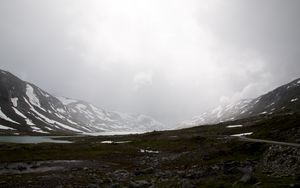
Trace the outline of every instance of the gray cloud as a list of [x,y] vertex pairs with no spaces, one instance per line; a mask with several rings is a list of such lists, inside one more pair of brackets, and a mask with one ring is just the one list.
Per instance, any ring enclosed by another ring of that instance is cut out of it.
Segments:
[[141,0],[121,1],[64,1],[2,0],[0,4],[0,56],[1,68],[8,70],[24,79],[29,81],[54,94],[72,97],[90,101],[100,107],[118,111],[148,114],[166,123],[171,124],[191,117],[216,106],[221,102],[225,103],[244,98],[257,96],[300,75],[299,57],[300,51],[300,25],[298,21],[300,4],[297,0],[282,1],[278,0],[226,1],[218,0],[196,1],[145,1]]

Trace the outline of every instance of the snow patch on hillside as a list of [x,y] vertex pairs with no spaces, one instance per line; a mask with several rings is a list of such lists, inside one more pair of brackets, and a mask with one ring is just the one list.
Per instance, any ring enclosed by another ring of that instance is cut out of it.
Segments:
[[0,118],[5,119],[3,120],[9,121],[13,123],[19,124],[21,124],[17,122],[8,117],[1,111],[1,106],[0,108]]
[[57,108],[56,110],[61,113],[66,113],[66,111],[65,110],[61,108]]
[[27,125],[36,125],[31,121],[33,120],[28,119],[27,117],[25,120]]
[[[83,132],[79,130],[69,126],[61,123],[57,121],[53,120],[50,119],[40,113],[34,109],[34,107],[29,104],[31,111],[32,111],[37,115],[43,119],[48,123],[53,125],[57,125],[65,129],[77,132]],[[24,98],[27,103],[29,102]]]
[[11,102],[12,102],[14,107],[17,107],[18,103],[17,105],[18,98],[16,96],[15,98],[11,98]]
[[230,125],[226,126],[226,128],[232,128],[243,127],[243,125]]
[[17,109],[13,107],[13,109],[16,113],[18,115],[22,117],[23,118],[28,118]]
[[26,94],[31,104],[35,105],[36,106],[40,107],[40,102],[36,95],[35,95],[33,87],[31,85],[27,84],[26,87]]
[[35,126],[33,126],[31,127],[33,132],[43,133],[47,133],[45,134],[50,133],[45,131],[44,131],[39,128]]
[[246,132],[248,133],[243,133],[231,135],[231,136],[235,137],[239,137],[244,136],[251,135],[254,133],[252,132]]
[[82,111],[86,110],[87,106],[84,105],[79,103],[80,104],[76,104],[76,108],[81,111],[82,109]]
[[0,129],[7,130],[16,130],[12,128],[6,126],[0,125]]
[[291,99],[291,102],[294,102],[298,100],[298,98],[293,98],[295,99]]
[[55,97],[65,105],[68,105],[72,103],[77,102],[77,100],[72,99],[64,97]]

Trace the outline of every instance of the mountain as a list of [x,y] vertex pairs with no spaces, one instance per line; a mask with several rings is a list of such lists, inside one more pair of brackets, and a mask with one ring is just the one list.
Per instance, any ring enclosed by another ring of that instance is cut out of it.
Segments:
[[178,124],[178,128],[190,127],[200,125],[209,124],[213,124],[221,122],[239,119],[255,116],[261,115],[265,115],[284,112],[300,112],[300,78],[299,78],[289,83],[279,87],[269,92],[254,99],[244,99],[239,101],[235,103],[229,104],[225,106],[220,106],[216,108],[210,112],[204,113],[189,120],[184,121]]
[[38,133],[42,134],[69,133],[85,133],[109,131],[145,131],[160,130],[164,128],[163,124],[146,115],[136,115],[104,110],[84,101],[72,99],[64,97],[56,97],[41,89],[35,85],[22,80],[7,71],[0,70],[0,133],[7,134],[19,134]]

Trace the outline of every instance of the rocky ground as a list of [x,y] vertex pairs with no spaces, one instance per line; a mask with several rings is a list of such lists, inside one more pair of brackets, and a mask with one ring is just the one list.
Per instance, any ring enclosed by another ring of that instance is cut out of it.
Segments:
[[[139,135],[84,137],[67,138],[75,142],[71,144],[56,144],[52,143],[36,144],[14,144],[0,143],[0,187],[87,187],[91,188],[104,187],[182,187],[186,188],[199,187],[295,187],[300,186],[300,148],[295,146],[285,146],[273,144],[248,142],[242,141],[228,135],[244,132],[254,131],[252,138],[268,139],[273,138],[278,134],[278,128],[282,134],[277,141],[286,141],[296,143],[298,139],[295,135],[299,129],[299,115],[281,117],[265,117],[258,120],[243,120],[243,122],[229,122],[229,124],[238,123],[243,123],[244,127],[231,129],[226,128],[228,123],[210,126],[199,127],[175,131],[155,132]],[[281,125],[284,118],[285,124]],[[263,129],[258,128],[263,125]]]

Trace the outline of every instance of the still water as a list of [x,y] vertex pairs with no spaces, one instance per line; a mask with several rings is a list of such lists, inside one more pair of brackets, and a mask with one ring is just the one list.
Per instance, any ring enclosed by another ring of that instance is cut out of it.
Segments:
[[[34,144],[41,143],[73,143],[70,141],[64,140],[62,139],[67,137],[59,136],[0,136],[0,142],[15,143],[21,143],[25,144],[34,143]],[[55,138],[57,139],[54,139]]]

